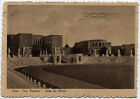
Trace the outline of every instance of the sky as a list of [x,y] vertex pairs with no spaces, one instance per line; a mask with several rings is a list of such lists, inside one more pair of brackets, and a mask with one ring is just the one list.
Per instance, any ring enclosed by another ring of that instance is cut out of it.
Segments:
[[63,35],[63,47],[67,41],[70,46],[73,46],[75,42],[86,40],[103,39],[111,42],[112,45],[117,45],[134,43],[135,41],[135,7],[133,6],[115,6],[107,5],[109,6],[85,5],[27,5],[11,5],[9,6],[8,7],[8,18],[7,16],[8,24],[8,31],[7,29],[8,34],[26,33],[30,33],[40,35],[49,35],[58,34]]

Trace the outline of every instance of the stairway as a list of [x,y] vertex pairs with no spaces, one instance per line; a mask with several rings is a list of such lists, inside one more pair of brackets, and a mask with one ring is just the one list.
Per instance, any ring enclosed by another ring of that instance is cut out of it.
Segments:
[[7,61],[7,67],[10,68],[14,68],[12,69],[26,66],[33,65],[43,65],[44,64],[40,58],[41,57],[22,57],[18,58],[8,58]]

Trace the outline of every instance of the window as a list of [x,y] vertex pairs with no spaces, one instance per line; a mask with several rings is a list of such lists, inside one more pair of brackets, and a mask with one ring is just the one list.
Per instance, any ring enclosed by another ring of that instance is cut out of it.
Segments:
[[94,46],[95,46],[94,42],[93,45]]
[[40,42],[39,37],[38,39],[38,45]]
[[35,38],[35,43],[36,45],[37,41]]
[[57,56],[57,62],[59,62],[59,56]]
[[35,45],[35,38],[33,41]]
[[26,44],[28,41],[29,40],[25,40]]
[[102,46],[104,46],[104,43],[102,43]]
[[40,44],[42,44],[41,39],[40,40]]
[[101,47],[101,43],[99,43],[100,48]]
[[73,63],[73,58],[71,58],[71,62]]
[[38,37],[37,39],[37,45],[38,43]]
[[79,62],[81,62],[81,56],[79,56]]

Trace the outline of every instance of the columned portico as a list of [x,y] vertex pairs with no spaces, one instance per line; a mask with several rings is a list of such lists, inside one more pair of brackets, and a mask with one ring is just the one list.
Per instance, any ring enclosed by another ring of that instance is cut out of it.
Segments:
[[81,54],[72,54],[71,57],[71,62],[75,64],[82,64],[83,62],[83,55]]
[[18,48],[17,51],[17,57],[22,57],[20,56],[25,57],[32,57],[32,48],[28,47],[21,47],[23,48]]

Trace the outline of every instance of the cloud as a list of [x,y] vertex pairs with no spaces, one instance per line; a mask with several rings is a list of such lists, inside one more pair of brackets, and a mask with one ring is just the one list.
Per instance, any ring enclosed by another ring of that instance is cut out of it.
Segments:
[[12,16],[17,15],[18,11],[16,10],[15,10],[9,15]]
[[[59,33],[65,36],[69,33],[69,42],[71,46],[76,42],[79,41],[87,39],[104,39],[112,41],[112,44],[120,44],[119,40],[123,41],[123,43],[127,41],[130,42],[135,40],[133,33],[135,32],[135,20],[134,22],[135,16],[135,9],[130,7],[116,6],[117,7],[107,6],[65,6],[51,6],[53,5],[47,6],[39,6],[35,5],[37,6],[10,6],[8,9],[8,30],[7,30],[9,34],[21,32],[28,33],[39,34],[37,33],[44,35],[55,34]],[[64,40],[66,39],[64,36]]]
[[49,18],[48,16],[35,16],[33,19],[34,21],[38,23],[42,23],[46,22]]
[[95,12],[92,12],[88,13],[83,13],[84,15],[84,17],[93,18],[106,17],[111,15],[113,14],[102,12],[98,12],[100,13]]

